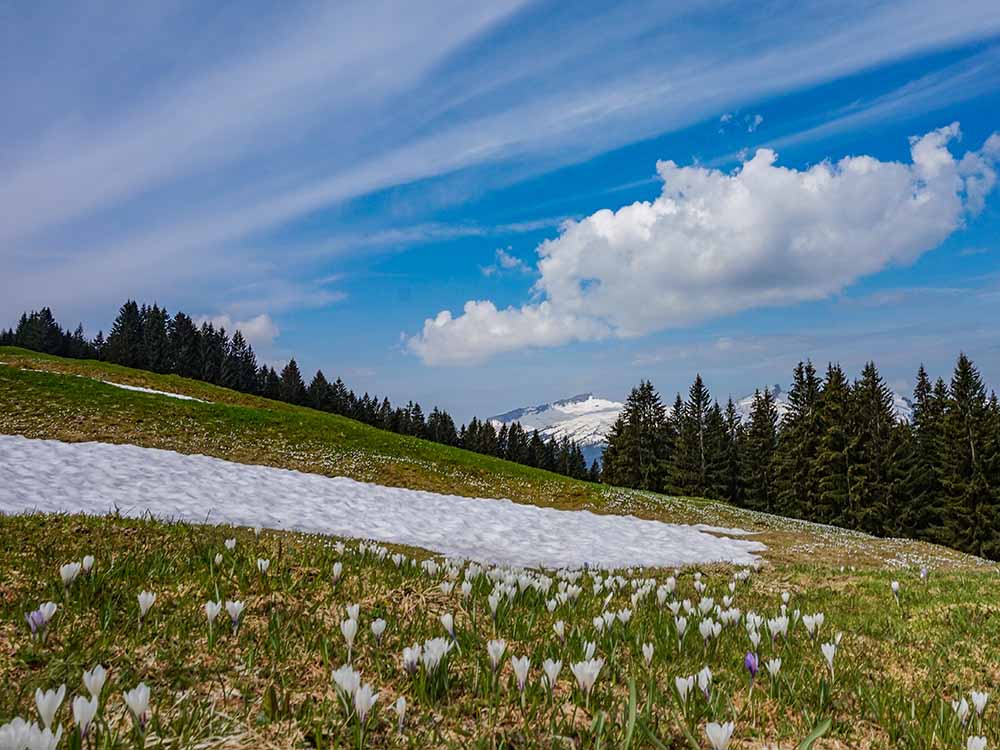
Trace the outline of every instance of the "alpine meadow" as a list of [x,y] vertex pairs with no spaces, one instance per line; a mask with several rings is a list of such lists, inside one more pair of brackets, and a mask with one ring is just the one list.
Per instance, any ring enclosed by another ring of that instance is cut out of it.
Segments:
[[776,3],[505,0],[309,4],[156,2],[130,5],[41,3],[0,8],[0,532],[0,750],[998,750],[1000,742],[1000,17],[994,2],[923,0]]

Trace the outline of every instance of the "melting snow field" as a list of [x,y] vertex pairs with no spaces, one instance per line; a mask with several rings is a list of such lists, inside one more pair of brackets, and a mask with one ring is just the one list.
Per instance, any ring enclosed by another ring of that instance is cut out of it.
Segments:
[[401,543],[456,557],[528,567],[578,567],[587,564],[603,567],[654,566],[669,567],[708,562],[756,563],[764,545],[750,540],[716,537],[695,527],[643,520],[630,516],[597,515],[586,511],[563,511],[493,499],[474,499],[370,484],[340,477],[336,478],[126,445],[70,443],[0,435],[0,511],[7,513],[31,512],[105,514],[117,507],[123,515],[138,516],[149,513],[158,518],[281,529]]
[[203,403],[209,403],[191,396],[141,387],[123,384],[102,380],[101,382],[108,385],[127,390],[170,397],[183,400],[197,401]]

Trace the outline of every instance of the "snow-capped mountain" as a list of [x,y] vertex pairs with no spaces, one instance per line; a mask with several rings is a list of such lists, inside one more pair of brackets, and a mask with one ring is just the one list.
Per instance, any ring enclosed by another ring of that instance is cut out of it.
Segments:
[[[580,445],[588,462],[600,457],[606,443],[606,436],[623,408],[623,403],[597,397],[591,393],[584,393],[569,398],[529,407],[519,408],[488,418],[497,427],[518,421],[526,431],[538,430],[542,438],[554,437],[558,439],[566,436]],[[788,410],[788,394],[780,385],[776,384],[769,388],[780,420]],[[910,421],[912,414],[912,402],[907,398],[893,392],[894,411],[900,420]],[[744,422],[749,421],[754,395],[750,394],[735,401],[736,408]]]
[[581,448],[588,462],[600,457],[604,447],[606,436],[623,408],[623,403],[595,397],[592,393],[584,393],[569,398],[529,407],[520,408],[489,418],[496,427],[518,421],[526,431],[538,430],[544,438],[554,437],[560,439],[565,436],[576,442]]

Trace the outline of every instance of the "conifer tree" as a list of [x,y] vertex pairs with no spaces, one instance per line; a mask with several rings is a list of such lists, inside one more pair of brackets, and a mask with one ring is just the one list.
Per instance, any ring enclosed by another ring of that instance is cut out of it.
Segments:
[[145,364],[148,369],[157,373],[165,373],[170,372],[172,355],[168,333],[168,318],[167,311],[155,304],[150,308],[146,308],[143,318],[143,344]]
[[774,462],[778,443],[778,416],[771,390],[766,389],[755,391],[751,410],[750,421],[747,429],[744,455],[744,479],[747,507],[766,512],[773,512],[776,501],[775,472]]
[[658,491],[663,489],[672,443],[672,437],[669,432],[665,409],[652,383],[644,380],[637,388],[633,388],[607,438],[607,443],[602,460],[602,476],[606,482],[634,488]]
[[713,460],[711,438],[708,433],[709,414],[712,409],[711,396],[699,373],[689,390],[688,398],[674,418],[678,428],[673,478],[675,491],[681,494],[696,496],[704,496],[710,493],[714,483],[711,475]]
[[323,411],[330,411],[331,397],[331,388],[327,380],[321,370],[318,369],[307,389],[307,401],[308,405],[315,409]]
[[816,467],[820,438],[818,411],[820,392],[820,381],[811,362],[799,362],[794,372],[793,382],[788,395],[788,409],[781,422],[776,467],[777,510],[784,515],[807,518],[812,516],[811,504],[820,496]]
[[892,393],[880,375],[874,362],[868,362],[852,391],[852,440],[849,449],[852,456],[850,476],[851,496],[847,525],[878,535],[894,533],[897,520],[894,501],[898,494],[893,486],[894,474],[892,465],[899,447]]
[[984,384],[976,367],[964,353],[959,356],[949,388],[949,397],[942,427],[944,460],[943,486],[947,509],[945,540],[950,545],[977,555],[996,557],[999,553],[996,497],[989,476],[992,460],[988,453],[995,435],[990,433],[994,424]]
[[922,363],[918,370],[913,396],[912,420],[900,451],[901,465],[898,470],[902,473],[899,501],[900,528],[902,535],[935,541],[944,535],[941,520],[944,509],[941,484],[943,435],[942,422],[948,403],[942,380],[935,390]]
[[170,322],[168,329],[168,335],[172,359],[171,370],[174,374],[190,378],[201,378],[201,350],[200,335],[198,330],[191,318],[182,312],[178,311]]
[[849,523],[848,510],[851,506],[851,435],[852,401],[851,386],[839,364],[829,363],[817,407],[819,436],[815,465],[816,497],[810,504],[810,519],[824,523]]
[[280,383],[279,396],[280,400],[290,403],[302,405],[306,403],[306,389],[300,371],[294,358],[291,358],[282,371],[280,378]]
[[722,477],[723,481],[722,497],[736,505],[744,505],[743,454],[745,438],[745,430],[740,416],[731,397],[727,401],[724,418],[725,436]]
[[104,349],[104,359],[110,362],[132,368],[144,368],[146,364],[145,359],[143,325],[142,315],[138,304],[133,300],[128,300],[121,308],[109,334]]

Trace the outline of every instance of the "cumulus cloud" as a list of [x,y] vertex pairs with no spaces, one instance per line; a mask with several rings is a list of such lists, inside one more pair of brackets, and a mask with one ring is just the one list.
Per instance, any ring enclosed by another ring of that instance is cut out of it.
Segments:
[[231,335],[237,330],[241,331],[248,343],[255,347],[269,347],[281,331],[268,314],[263,313],[245,320],[235,320],[228,314],[212,316],[202,316],[196,319],[198,326],[206,322],[210,323],[216,328],[223,328]]
[[430,365],[478,363],[499,352],[611,337],[633,337],[751,309],[821,299],[839,292],[858,279],[895,264],[909,264],[962,226],[967,215],[977,213],[996,181],[996,163],[1000,157],[1000,136],[992,135],[983,148],[956,159],[948,146],[961,136],[957,122],[910,141],[911,162],[884,162],[870,156],[851,156],[799,170],[778,166],[776,152],[761,148],[734,173],[661,161],[656,166],[664,187],[656,200],[598,212],[581,220],[564,222],[558,237],[539,244],[535,302],[499,310],[490,300],[468,301],[458,317],[445,310],[426,320],[421,332],[407,340],[408,347]]

